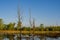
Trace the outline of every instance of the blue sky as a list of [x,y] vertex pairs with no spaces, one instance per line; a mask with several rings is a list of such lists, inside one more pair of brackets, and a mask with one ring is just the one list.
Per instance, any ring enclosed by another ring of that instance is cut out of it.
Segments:
[[[28,26],[29,24],[29,8],[31,8],[31,13],[32,19],[35,18],[36,25],[40,25],[42,23],[45,25],[56,25],[56,24],[60,25],[60,0],[20,0],[20,12],[22,16],[23,25]],[[4,23],[16,22],[16,24],[18,20],[17,17],[17,10],[18,0],[0,0],[0,19],[1,17],[4,21]]]

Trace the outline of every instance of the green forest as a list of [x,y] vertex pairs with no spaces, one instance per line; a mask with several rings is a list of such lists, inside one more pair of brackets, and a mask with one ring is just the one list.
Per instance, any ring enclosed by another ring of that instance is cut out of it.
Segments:
[[[18,24],[16,25],[16,23],[12,23],[11,22],[9,24],[4,24],[3,19],[0,19],[0,30],[22,30],[23,31],[24,30],[25,31],[35,30],[35,31],[60,31],[60,26],[44,26],[44,24],[40,24],[40,26],[39,27],[36,27],[36,26],[33,28],[33,26],[32,27],[26,27],[25,25],[24,27],[21,27],[22,28],[18,27]],[[16,25],[16,26],[15,25]]]

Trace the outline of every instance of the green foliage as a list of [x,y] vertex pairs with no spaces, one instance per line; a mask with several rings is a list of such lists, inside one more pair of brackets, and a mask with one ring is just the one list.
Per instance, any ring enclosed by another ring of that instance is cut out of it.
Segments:
[[44,28],[44,25],[42,24],[40,24],[40,28]]
[[35,27],[35,31],[40,31],[40,28],[39,27]]
[[21,30],[21,27],[22,23],[18,21],[17,28],[16,26],[17,30]]
[[20,21],[17,26],[18,27],[14,27],[15,25],[15,23],[4,24],[3,19],[0,19],[0,30],[20,30],[29,31],[34,29],[35,31],[60,31],[60,26],[49,26],[44,28],[44,24],[40,24],[40,26],[39,27],[35,27],[35,29],[34,28],[26,27],[22,27],[21,30],[19,26],[21,26],[21,25]]
[[30,31],[30,27],[22,27],[22,30],[26,31]]
[[1,18],[0,20],[0,30],[3,30],[4,28],[3,20]]
[[14,30],[15,23],[10,23],[7,25],[7,29],[10,30]]
[[44,29],[44,25],[42,24],[40,24],[40,28],[42,32]]

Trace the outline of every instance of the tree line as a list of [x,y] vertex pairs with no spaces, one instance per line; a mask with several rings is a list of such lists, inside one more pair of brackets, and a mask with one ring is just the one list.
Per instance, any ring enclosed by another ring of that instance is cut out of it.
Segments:
[[[40,24],[40,26],[38,27],[33,27],[35,28],[31,27],[33,28],[29,27],[26,27],[18,28],[18,24],[17,26],[15,23],[4,24],[3,19],[0,19],[0,30],[21,30],[28,31],[32,30],[39,31],[60,31],[60,26],[44,26],[44,24]],[[16,27],[14,26],[16,25]]]

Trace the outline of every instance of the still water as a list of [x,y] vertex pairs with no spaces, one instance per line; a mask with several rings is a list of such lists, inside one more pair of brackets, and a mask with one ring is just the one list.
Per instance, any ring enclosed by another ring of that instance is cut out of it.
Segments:
[[[48,38],[45,40],[60,40],[60,38],[57,39],[53,38]],[[10,40],[8,38],[4,38],[3,40]],[[39,38],[35,38],[34,40],[41,40]],[[27,39],[23,39],[21,40],[25,40]],[[15,40],[17,40],[16,38]],[[30,40],[31,40],[31,39],[30,38]]]
[[[56,38],[52,38],[46,37],[46,40],[60,40],[60,37]],[[34,37],[34,40],[41,40],[37,37],[38,36]],[[10,39],[5,37],[3,40],[8,40]],[[17,40],[17,38],[14,38],[14,40]],[[25,38],[21,40],[27,40]],[[32,38],[29,39],[32,40]]]

